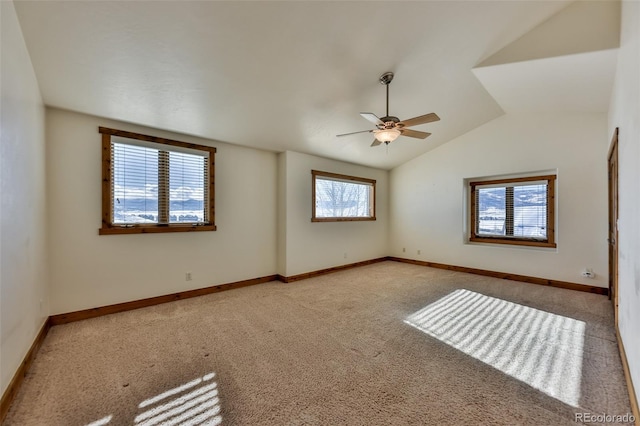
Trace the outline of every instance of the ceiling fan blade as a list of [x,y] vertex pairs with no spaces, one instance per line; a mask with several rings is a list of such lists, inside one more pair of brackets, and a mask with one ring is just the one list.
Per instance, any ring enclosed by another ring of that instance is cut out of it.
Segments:
[[431,133],[418,131],[409,129],[401,129],[400,131],[403,136],[406,136],[415,138],[424,139],[431,135]]
[[382,142],[377,139],[374,139],[373,144],[372,142],[371,147],[377,146],[381,144]]
[[396,125],[404,127],[409,127],[436,121],[438,121],[441,119],[434,113],[430,113],[428,114],[401,121]]
[[342,134],[337,135],[337,137],[349,136],[350,135],[362,133],[370,133],[374,131],[372,130],[367,130],[363,131],[360,131],[343,134]]
[[360,114],[362,117],[376,125],[384,125],[384,121],[383,123],[376,115],[372,113],[364,112],[365,113],[360,113]]

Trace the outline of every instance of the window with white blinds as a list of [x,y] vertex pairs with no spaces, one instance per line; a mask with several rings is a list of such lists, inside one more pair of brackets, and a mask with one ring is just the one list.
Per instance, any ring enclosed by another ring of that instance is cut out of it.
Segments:
[[[100,234],[197,230],[216,230],[213,221],[213,160],[215,148],[191,144],[105,128],[100,128],[103,138],[103,225]],[[104,191],[109,192],[106,201]]]
[[375,180],[312,170],[312,186],[313,202],[312,221],[342,221],[375,220]]
[[478,181],[470,182],[471,208],[471,229],[470,241],[543,246],[555,246],[554,235],[554,209],[555,175],[546,175],[521,178]]
[[113,224],[134,223],[159,223],[159,150],[121,143],[111,142],[112,160],[112,177],[113,181],[112,200],[112,220]]

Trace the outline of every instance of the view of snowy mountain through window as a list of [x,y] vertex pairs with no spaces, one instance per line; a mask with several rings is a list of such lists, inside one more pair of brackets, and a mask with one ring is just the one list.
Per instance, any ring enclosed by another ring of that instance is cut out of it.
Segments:
[[171,151],[130,144],[112,142],[113,195],[113,224],[120,224],[205,223],[206,219],[205,187],[207,168],[207,156]]
[[98,231],[100,235],[137,234],[204,231],[216,231],[215,218],[215,147],[103,127],[99,127],[102,149],[102,226]]
[[[484,188],[477,188],[478,212],[478,220],[477,235],[492,235],[537,238],[545,239],[547,235],[547,184],[540,184],[510,187]],[[508,209],[512,210],[513,218],[512,232],[509,232],[510,228],[507,218]],[[510,198],[509,191],[514,191]]]
[[541,247],[556,247],[555,238],[555,175],[532,176],[473,181],[469,181],[470,191],[470,241],[486,243],[527,245]]

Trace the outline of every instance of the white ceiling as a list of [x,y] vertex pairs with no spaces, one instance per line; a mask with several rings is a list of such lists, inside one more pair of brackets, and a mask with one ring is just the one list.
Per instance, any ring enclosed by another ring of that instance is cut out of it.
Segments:
[[[45,103],[52,106],[231,143],[276,151],[291,150],[387,169],[397,166],[504,113],[502,109],[477,79],[471,69],[568,5],[567,1],[339,2],[191,2],[187,1],[137,2],[16,1],[16,8]],[[397,73],[391,86],[390,113],[404,119],[436,111],[442,121],[415,128],[433,133],[426,141],[402,137],[388,147],[369,148],[372,138],[369,134],[336,139],[335,134],[370,129],[371,125],[359,116],[359,111],[384,115],[385,93],[377,78],[386,70]]]

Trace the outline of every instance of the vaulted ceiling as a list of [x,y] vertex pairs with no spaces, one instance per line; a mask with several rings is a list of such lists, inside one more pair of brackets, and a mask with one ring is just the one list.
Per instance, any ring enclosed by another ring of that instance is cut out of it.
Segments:
[[[524,40],[524,47],[511,50],[536,52],[540,44],[556,45],[554,39],[528,42],[524,36],[574,6],[567,1],[337,2],[218,2],[168,1],[164,2],[16,1],[16,8],[45,104],[51,106],[235,144],[276,151],[292,150],[385,169],[397,166],[503,114],[516,103],[516,109],[528,109],[517,102],[523,95],[512,91],[541,73],[528,66],[521,73],[501,66],[527,63],[551,52],[520,58],[508,48]],[[390,87],[390,114],[405,119],[435,111],[442,120],[414,128],[433,133],[426,141],[402,137],[390,145],[371,148],[372,136],[368,133],[337,139],[336,134],[373,128],[358,112],[385,113],[385,92],[377,77],[388,70],[397,74]],[[568,63],[560,64],[554,78],[582,63],[565,59],[581,49],[574,47],[558,54]],[[608,69],[593,77],[606,91],[610,85]],[[600,98],[589,110],[607,110]],[[583,52],[606,50],[612,46],[592,46]],[[534,101],[536,108],[550,100]],[[607,28],[607,34],[617,32],[617,28]]]

